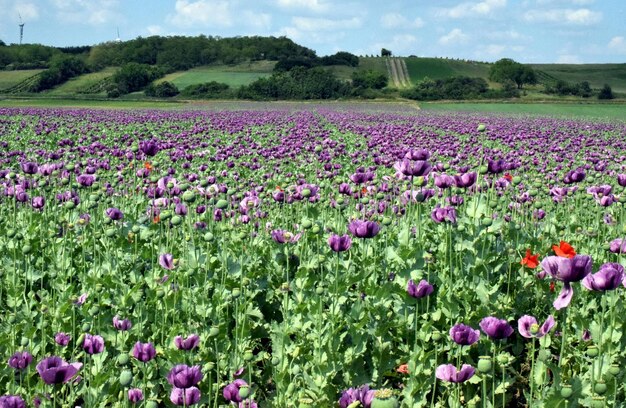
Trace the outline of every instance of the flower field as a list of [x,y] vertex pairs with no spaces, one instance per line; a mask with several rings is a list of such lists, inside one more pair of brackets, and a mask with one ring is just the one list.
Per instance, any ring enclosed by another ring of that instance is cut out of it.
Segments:
[[9,407],[294,407],[620,407],[626,399],[623,368],[626,354],[624,302],[626,235],[624,216],[626,176],[626,123],[496,115],[368,111],[313,106],[308,109],[257,109],[210,111],[25,109],[0,108],[0,343],[0,408]]

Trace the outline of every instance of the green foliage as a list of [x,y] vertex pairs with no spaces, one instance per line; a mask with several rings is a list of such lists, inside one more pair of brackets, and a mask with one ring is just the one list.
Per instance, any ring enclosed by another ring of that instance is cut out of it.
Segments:
[[230,92],[229,93],[230,88],[228,84],[220,83],[215,81],[211,81],[206,83],[191,85],[182,90],[181,95],[187,97],[195,98],[216,99],[223,98],[229,96]]
[[603,100],[607,100],[614,99],[614,96],[611,88],[609,84],[605,84],[598,94],[598,99]]
[[385,74],[377,71],[371,70],[353,71],[352,78],[352,83],[355,88],[362,88],[381,89],[388,85],[388,76]]
[[387,48],[382,48],[381,51],[381,57],[390,57],[392,56],[392,52],[391,51],[386,49]]
[[5,47],[6,45],[6,43],[2,40],[0,38],[0,47]]
[[268,78],[261,78],[254,82],[248,86],[241,87],[237,93],[237,97],[245,99],[300,99],[304,100],[309,99],[327,99],[343,97],[349,94],[350,90],[350,86],[344,82],[340,81],[330,72],[322,68],[318,67],[307,69],[303,67],[295,67],[289,71],[276,73]]
[[89,71],[87,66],[83,60],[75,56],[69,56],[61,54],[53,57],[51,61],[51,67],[41,73],[37,81],[33,83],[30,90],[33,92],[40,92],[44,90],[50,89],[57,85],[67,81],[68,79],[73,78]]
[[111,84],[107,91],[108,97],[117,97],[121,95],[141,90],[143,88],[151,82],[163,76],[165,73],[163,69],[159,67],[136,63],[129,63],[125,65],[113,76]]
[[524,84],[533,84],[537,83],[537,79],[536,74],[530,66],[521,64],[511,59],[503,58],[493,64],[489,72],[489,79],[493,81],[503,83],[508,80],[517,84],[518,89],[522,89]]
[[0,47],[0,69],[7,69],[11,70],[22,69],[33,69],[48,68],[50,65],[50,61],[53,56],[60,54],[60,51],[55,48],[36,44],[17,45],[13,44],[12,45]]
[[172,97],[178,95],[180,92],[176,86],[170,82],[165,81],[158,84],[150,84],[144,91],[145,95],[155,97]]
[[512,97],[518,96],[516,88],[506,87],[502,91],[490,90],[486,81],[481,78],[473,78],[461,76],[444,79],[432,80],[427,78],[419,83],[415,88],[403,92],[402,96],[410,99],[421,100],[436,100],[449,99],[456,100],[471,99]]
[[584,81],[576,84],[571,84],[563,80],[559,80],[552,84],[545,84],[545,92],[549,94],[556,94],[560,96],[568,96],[566,95],[580,96],[584,98],[587,98],[593,95],[593,91],[588,81]]
[[331,65],[343,65],[347,66],[356,67],[359,65],[359,58],[355,55],[348,52],[338,52],[334,55],[326,56],[321,58],[321,64],[326,66]]

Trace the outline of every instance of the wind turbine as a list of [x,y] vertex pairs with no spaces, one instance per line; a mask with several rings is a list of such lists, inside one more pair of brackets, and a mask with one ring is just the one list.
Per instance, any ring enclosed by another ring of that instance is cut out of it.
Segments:
[[22,20],[21,15],[22,14],[18,13],[20,24],[19,22],[20,35],[20,39],[19,44],[22,45],[23,37],[24,23]]

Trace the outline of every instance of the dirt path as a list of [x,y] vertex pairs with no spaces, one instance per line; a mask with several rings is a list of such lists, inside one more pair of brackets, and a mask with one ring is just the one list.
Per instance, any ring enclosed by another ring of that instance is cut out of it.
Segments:
[[403,80],[406,84],[407,87],[411,87],[412,85],[408,70],[406,63],[404,59],[399,59],[399,61],[401,69],[400,71],[402,75]]
[[397,69],[393,58],[387,58],[386,60],[386,64],[388,72],[388,74],[393,83],[394,87],[398,88],[402,87],[401,83],[399,79]]

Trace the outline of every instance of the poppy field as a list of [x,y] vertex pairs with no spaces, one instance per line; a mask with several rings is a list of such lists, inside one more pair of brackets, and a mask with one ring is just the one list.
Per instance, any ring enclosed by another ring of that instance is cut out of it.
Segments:
[[295,407],[388,408],[399,407],[621,407],[626,399],[623,368],[626,355],[624,302],[626,237],[624,214],[626,178],[626,122],[522,116],[326,108],[322,106],[210,111],[0,108],[0,356],[0,407]]

